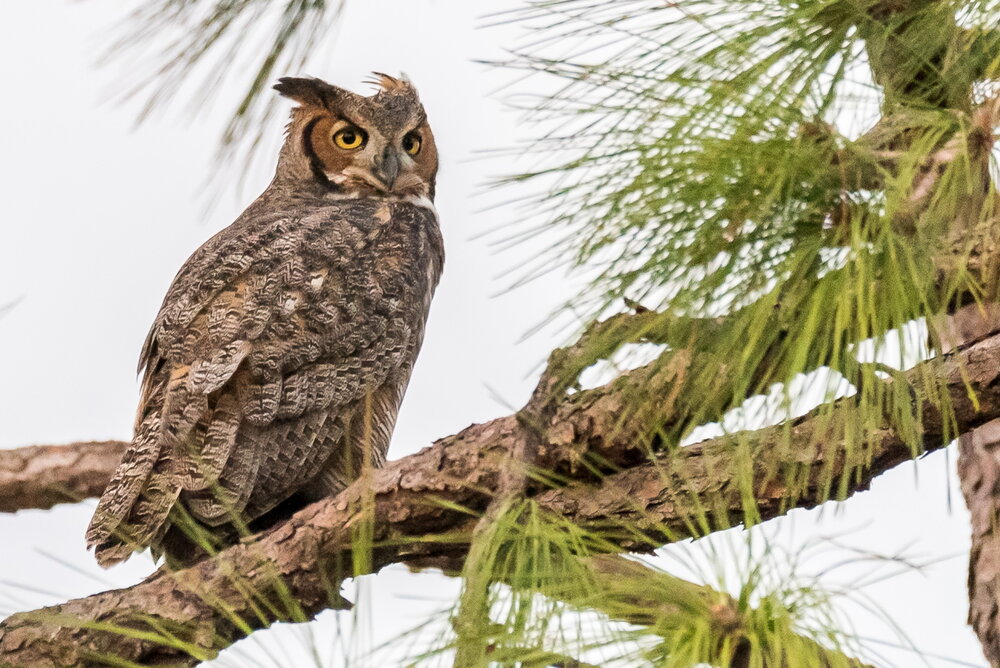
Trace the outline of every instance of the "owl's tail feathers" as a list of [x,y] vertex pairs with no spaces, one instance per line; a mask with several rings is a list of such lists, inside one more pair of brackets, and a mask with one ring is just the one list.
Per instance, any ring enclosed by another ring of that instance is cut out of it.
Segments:
[[113,477],[101,498],[86,534],[87,546],[95,549],[95,556],[100,566],[107,567],[125,560],[133,552],[148,546],[158,535],[162,535],[168,515],[178,496],[180,489],[170,476],[154,471],[155,466],[159,460],[162,443],[160,437],[160,420],[152,416],[140,426],[132,445],[126,452]]
[[156,542],[166,531],[168,516],[177,499],[180,488],[171,482],[164,476],[152,476],[152,478],[130,511],[128,517],[117,525],[110,533],[102,529],[92,537],[88,530],[88,546],[94,547],[96,559],[101,566],[106,568],[125,560],[134,552],[145,548]]

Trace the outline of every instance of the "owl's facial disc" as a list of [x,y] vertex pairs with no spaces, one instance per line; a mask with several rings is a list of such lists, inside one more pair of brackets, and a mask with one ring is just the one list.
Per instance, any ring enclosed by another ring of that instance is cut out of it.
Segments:
[[330,115],[325,115],[312,122],[309,138],[310,146],[318,162],[318,169],[327,180],[349,192],[356,192],[360,195],[381,194],[404,196],[430,196],[432,192],[431,184],[436,166],[436,156],[425,150],[426,137],[430,136],[425,121],[412,128],[377,127]]
[[434,198],[438,158],[433,136],[415,89],[409,81],[377,73],[372,82],[380,88],[375,95],[363,96],[316,79],[282,78],[275,87],[281,94],[298,102],[300,106],[294,110],[286,147],[290,147],[279,161],[278,176],[286,175],[297,180],[312,178],[346,196],[391,195],[401,197]]

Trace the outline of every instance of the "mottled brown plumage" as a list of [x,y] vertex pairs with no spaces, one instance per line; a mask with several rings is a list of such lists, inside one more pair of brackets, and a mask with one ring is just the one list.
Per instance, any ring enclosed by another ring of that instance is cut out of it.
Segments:
[[421,341],[430,300],[442,268],[443,248],[433,203],[437,154],[423,109],[410,82],[378,74],[379,92],[368,98],[314,79],[283,78],[274,88],[297,102],[272,184],[237,220],[200,247],[182,267],[169,290],[140,354],[140,370],[144,375],[134,439],[100,501],[86,536],[101,565],[111,565],[148,546],[178,562],[189,562],[201,553],[183,528],[197,525],[224,543],[235,538],[234,523],[259,521],[281,504],[285,510],[339,490],[356,478],[362,465],[383,463],[394,423]]

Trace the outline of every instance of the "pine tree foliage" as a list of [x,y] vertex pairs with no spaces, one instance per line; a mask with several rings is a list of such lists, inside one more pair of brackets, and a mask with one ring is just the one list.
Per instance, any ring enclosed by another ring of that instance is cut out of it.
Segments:
[[[539,258],[548,267],[557,259],[592,278],[588,287],[569,308],[589,321],[619,313],[624,302],[640,311],[623,326],[587,330],[588,345],[563,367],[559,391],[571,387],[582,369],[628,342],[654,342],[668,346],[648,367],[662,392],[637,395],[624,424],[650,413],[646,439],[651,451],[674,448],[698,425],[723,421],[751,397],[771,393],[783,397],[784,416],[790,412],[797,379],[807,374],[824,378],[829,393],[852,394],[853,412],[820,407],[829,424],[813,434],[820,442],[849,444],[849,467],[869,466],[871,445],[886,417],[917,454],[924,448],[920,399],[929,399],[937,418],[950,423],[949,395],[931,373],[916,385],[897,381],[900,370],[944,347],[936,323],[963,304],[996,301],[996,193],[989,174],[997,106],[991,82],[1000,74],[1000,38],[997,3],[767,0],[749,3],[553,0],[499,18],[530,26],[528,43],[503,65],[530,73],[558,92],[538,99],[528,114],[547,130],[533,152],[553,157],[535,170],[506,179],[511,184],[535,183],[538,195],[524,203],[535,214],[515,239],[555,230],[561,241]],[[782,612],[765,612],[771,633],[751,643],[757,652],[747,665],[822,665],[816,657],[792,648],[801,636],[780,628]],[[664,653],[645,658],[655,665],[726,665],[737,660],[716,643],[686,643],[672,636]],[[801,471],[772,471],[791,499],[804,492]],[[749,471],[768,463],[748,460],[743,522],[754,520],[756,504]],[[466,583],[468,598],[483,607],[487,598],[480,566]],[[845,476],[838,487],[823,482],[828,498],[844,498],[852,477]],[[688,521],[705,533],[718,529],[696,514]],[[481,553],[495,556],[503,543],[496,542]],[[471,647],[497,646],[480,638]],[[457,633],[459,653],[468,639]],[[959,435],[946,428],[945,441]]]
[[[192,109],[197,110],[217,92],[223,82],[233,79],[246,81],[245,93],[237,102],[219,143],[223,152],[245,150],[252,152],[277,107],[273,98],[263,94],[280,75],[300,70],[320,37],[337,24],[343,7],[343,0],[282,0],[278,2],[255,0],[155,0],[141,3],[120,26],[120,37],[104,55],[105,60],[129,60],[134,78],[122,92],[126,98],[138,96],[145,100],[140,119],[178,96],[193,99]],[[150,45],[163,43],[166,36],[166,47],[153,51]]]
[[[502,665],[535,666],[561,665],[559,657],[591,657],[586,665],[628,666],[649,665],[678,668],[707,664],[721,666],[860,666],[843,652],[857,649],[834,624],[833,596],[818,583],[798,579],[792,572],[794,558],[778,564],[765,555],[749,551],[734,596],[724,593],[726,582],[718,582],[718,588],[696,585],[635,561],[606,555],[616,549],[601,536],[546,513],[530,501],[509,502],[473,544],[463,570],[464,592],[452,615],[453,636],[442,639],[437,650],[419,658],[427,662],[439,652],[454,652],[454,666]],[[698,554],[707,563],[719,563],[719,555]]]
[[[798,376],[824,369],[832,387],[848,385],[860,408],[856,424],[830,424],[830,434],[863,441],[885,414],[920,448],[921,417],[905,384],[884,382],[898,367],[927,356],[924,342],[904,334],[916,324],[926,327],[960,304],[995,300],[998,282],[992,250],[996,197],[989,176],[994,116],[981,110],[1000,65],[997,3],[835,1],[815,2],[595,2],[565,0],[533,3],[531,8],[501,18],[533,26],[531,41],[507,65],[558,82],[558,92],[540,101],[531,114],[552,129],[539,143],[554,160],[507,182],[540,184],[529,207],[546,212],[535,228],[561,231],[561,243],[548,251],[595,278],[572,307],[592,318],[620,310],[623,300],[657,312],[643,337],[672,347],[655,363],[670,368],[677,390],[675,425],[656,435],[668,447],[699,424],[718,421],[749,397],[787,386]],[[916,390],[947,416],[950,408],[940,388],[929,382]],[[622,341],[608,340],[601,347],[609,351]]]

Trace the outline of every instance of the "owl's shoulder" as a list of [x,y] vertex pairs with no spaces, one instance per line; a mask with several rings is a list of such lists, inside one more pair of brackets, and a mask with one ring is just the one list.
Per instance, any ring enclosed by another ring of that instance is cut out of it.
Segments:
[[237,220],[211,237],[189,257],[173,280],[155,320],[141,357],[145,361],[155,337],[165,338],[168,345],[181,337],[201,312],[222,295],[263,291],[278,278],[284,283],[308,283],[313,265],[321,266],[324,272],[356,274],[363,269],[362,257],[396,251],[406,255],[426,255],[431,281],[436,284],[443,261],[443,246],[434,208],[407,201],[376,198],[275,202],[262,198],[249,207]]

